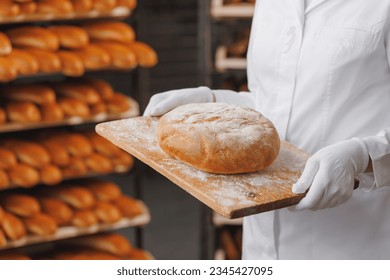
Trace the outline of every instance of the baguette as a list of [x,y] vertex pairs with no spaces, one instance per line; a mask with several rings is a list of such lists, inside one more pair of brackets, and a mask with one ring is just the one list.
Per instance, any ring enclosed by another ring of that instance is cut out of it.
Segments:
[[61,50],[56,53],[59,58],[61,62],[62,68],[62,73],[66,76],[74,77],[78,77],[83,75],[85,71],[84,65],[82,60],[79,56],[74,53],[70,51]]
[[127,111],[131,108],[131,104],[128,98],[124,95],[120,93],[116,92],[112,97],[111,99],[107,101],[108,112],[111,114],[117,114],[122,113]]
[[94,104],[90,105],[90,111],[92,116],[95,116],[101,114],[107,113],[107,108],[106,104],[102,101],[100,101]]
[[94,210],[96,215],[99,221],[104,224],[111,224],[116,222],[120,220],[122,217],[121,213],[118,208],[114,205],[107,202],[99,201],[97,201]]
[[53,84],[53,87],[58,95],[65,97],[68,97],[75,98],[84,102],[88,104],[94,104],[100,101],[101,100],[99,95],[93,87],[77,82],[71,82],[66,82]]
[[137,6],[137,0],[117,0],[117,6],[122,6],[130,9],[131,10],[135,9]]
[[19,3],[18,5],[20,10],[20,13],[24,15],[31,15],[36,13],[37,11],[37,3],[35,2],[30,1],[30,2]]
[[93,8],[93,0],[72,0],[72,1],[74,12],[78,13],[82,13],[91,11]]
[[22,85],[12,85],[8,86],[1,92],[0,97],[1,99],[5,100],[18,101],[22,101],[31,102],[42,105],[43,104],[52,103],[56,102],[56,95],[53,89],[47,86],[38,84],[26,84]]
[[14,80],[17,76],[18,72],[17,67],[14,62],[14,61],[10,59],[7,57],[0,57],[0,82],[8,82]]
[[4,33],[0,32],[0,56],[2,56],[7,55],[11,53],[12,49],[11,43],[9,39]]
[[94,211],[90,209],[85,209],[83,210],[75,210],[71,222],[72,225],[79,228],[83,228],[90,227],[99,223],[96,215]]
[[14,65],[18,75],[31,75],[36,74],[39,70],[39,65],[37,59],[32,55],[26,51],[25,50],[13,48],[13,49],[9,56],[8,57],[9,61],[10,59]]
[[126,152],[122,150],[120,150],[120,153],[111,159],[115,169],[118,170],[126,170],[131,168],[134,164],[134,159],[131,155]]
[[[0,125],[1,125],[7,122],[7,116],[5,111],[4,108],[0,107]],[[1,166],[1,162],[0,164]]]
[[117,185],[112,182],[105,181],[93,179],[88,179],[90,180],[84,180],[82,183],[83,186],[92,192],[95,197],[98,201],[109,202],[113,201],[118,198],[121,197],[122,193],[120,189]]
[[88,190],[82,187],[71,185],[72,186],[61,187],[57,187],[48,191],[48,195],[55,198],[59,199],[64,202],[76,209],[87,209],[93,207],[95,204],[95,200],[93,194]]
[[7,103],[5,109],[6,107],[7,118],[9,122],[14,123],[36,123],[40,121],[41,117],[39,109],[34,103],[30,102],[15,101],[13,102],[9,102]]
[[90,23],[83,25],[83,29],[84,28],[88,34],[91,40],[100,40],[113,41],[125,43],[132,43],[135,39],[135,33],[133,28],[129,25],[125,23],[117,21],[102,21],[100,22],[96,22]]
[[20,14],[20,10],[18,5],[16,4],[11,0],[1,0],[0,3],[0,17],[12,17],[16,16]]
[[60,167],[68,166],[70,163],[70,157],[66,148],[60,143],[52,139],[41,139],[40,143],[44,146],[50,155],[50,156],[52,163]]
[[110,158],[117,156],[120,153],[121,149],[116,146],[106,139],[98,134],[94,132],[84,134],[87,136],[96,152]]
[[38,201],[33,197],[28,195],[18,194],[7,194],[1,196],[0,199],[1,204],[7,212],[14,214],[20,217],[30,217],[40,212],[40,206]]
[[88,105],[84,102],[75,98],[60,98],[58,102],[58,103],[62,110],[64,114],[65,118],[78,117],[85,118],[89,118],[91,115],[90,109],[89,109]]
[[8,171],[8,174],[12,185],[23,187],[27,188],[35,186],[39,181],[40,180],[38,171],[32,167],[23,163],[18,163]]
[[107,51],[97,45],[91,44],[81,49],[74,50],[75,54],[76,54],[82,59],[85,69],[92,70],[97,70],[102,69],[109,66],[111,63],[110,56]]
[[[7,239],[5,234],[1,228],[0,229],[0,248],[5,247],[7,244]],[[1,256],[0,259],[1,261]]]
[[133,69],[137,67],[137,58],[134,52],[128,47],[121,43],[116,42],[104,41],[94,41],[94,45],[95,44],[101,47],[106,50],[109,54],[111,59],[111,65],[119,69],[123,69],[125,70],[129,69]]
[[49,103],[40,106],[41,120],[44,122],[59,122],[63,120],[64,118],[64,113],[62,110],[61,106],[57,103]]
[[79,158],[73,157],[71,157],[70,160],[69,165],[65,167],[62,168],[63,177],[66,178],[73,178],[82,176],[86,174],[87,174],[87,168],[83,160]]
[[4,147],[0,147],[0,169],[4,170],[8,170],[17,164],[17,159],[15,155],[11,150]]
[[158,57],[155,51],[148,45],[142,42],[133,42],[131,43],[126,45],[135,55],[137,59],[137,63],[142,67],[152,67],[156,65],[158,61]]
[[113,171],[113,167],[111,161],[105,157],[97,153],[93,153],[85,157],[84,161],[89,171],[93,173],[102,174],[107,174]]
[[26,51],[30,54],[37,60],[39,68],[39,72],[48,74],[53,73],[57,73],[61,72],[62,68],[61,65],[61,61],[58,55],[54,52],[44,50],[32,49],[27,49]]
[[61,169],[55,165],[49,164],[45,166],[43,166],[40,170],[40,178],[41,182],[47,185],[53,185],[57,184],[61,182],[63,178]]
[[106,12],[113,9],[116,5],[116,1],[118,0],[93,0],[93,9],[102,12]]
[[66,133],[68,134],[61,135],[61,142],[67,147],[69,154],[75,157],[85,157],[92,154],[93,150],[91,143],[87,137],[80,133]]
[[46,236],[53,235],[57,230],[58,226],[54,219],[49,216],[49,215],[42,213],[38,213],[28,218],[23,218],[23,221],[26,228],[28,232],[35,235],[42,236]]
[[12,44],[14,47],[39,49],[49,51],[55,51],[59,49],[59,40],[57,36],[52,32],[46,28],[40,27],[28,26],[30,27],[19,27],[8,30],[6,33],[10,39]]
[[42,210],[42,212],[48,215],[60,226],[68,225],[72,219],[73,215],[73,211],[67,204],[60,200],[55,198],[41,197],[39,200]]
[[36,3],[38,4],[37,11],[38,15],[39,14],[62,15],[72,13],[73,11],[73,6],[71,1],[69,0],[40,0],[40,1]]
[[25,236],[26,234],[26,230],[23,223],[19,218],[12,214],[7,212],[5,212],[3,218],[1,222],[1,226],[4,232],[8,239],[13,241],[18,240]]
[[121,195],[121,196],[113,200],[112,204],[116,205],[123,216],[129,218],[133,218],[137,216],[142,214],[143,212],[141,205],[137,200],[129,196],[123,195]]
[[0,169],[0,190],[9,187],[10,183],[9,178],[5,170]]
[[104,101],[110,100],[113,96],[114,95],[114,91],[111,85],[107,82],[103,80],[99,79],[85,79],[87,80],[83,80],[83,83],[87,84],[93,87],[100,96]]
[[17,140],[10,140],[5,143],[6,147],[12,150],[15,154],[18,160],[22,163],[28,164],[28,165],[36,168],[40,168],[50,163],[50,156],[47,150],[43,146],[31,141]]
[[60,46],[63,48],[73,49],[77,49],[86,47],[89,43],[89,37],[86,31],[80,27],[68,25],[62,25],[58,26],[53,26],[49,27],[49,30],[53,32],[59,39]]

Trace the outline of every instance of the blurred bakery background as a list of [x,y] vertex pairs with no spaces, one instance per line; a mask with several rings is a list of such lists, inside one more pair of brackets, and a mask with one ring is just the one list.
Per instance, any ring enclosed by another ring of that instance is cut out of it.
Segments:
[[0,5],[0,259],[228,259],[241,259],[242,220],[225,220],[162,176],[94,132],[95,125],[102,122],[140,116],[153,94],[167,90],[205,85],[214,88],[247,91],[246,76],[246,53],[255,0],[47,0],[1,0]]

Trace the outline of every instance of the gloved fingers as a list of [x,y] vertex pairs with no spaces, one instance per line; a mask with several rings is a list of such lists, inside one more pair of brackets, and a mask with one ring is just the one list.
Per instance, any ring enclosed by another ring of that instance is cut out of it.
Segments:
[[319,161],[315,159],[312,158],[308,160],[303,172],[298,181],[294,184],[292,188],[292,192],[296,194],[300,194],[306,192],[312,184],[316,174],[318,172],[319,166]]
[[151,112],[154,108],[156,106],[162,101],[163,101],[165,97],[163,97],[167,95],[164,93],[162,93],[156,94],[151,97],[149,102],[145,110],[143,115],[146,116],[154,116],[151,113]]
[[161,116],[175,108],[186,103],[185,100],[179,96],[171,96],[160,102],[151,108],[150,108],[149,112],[150,116]]

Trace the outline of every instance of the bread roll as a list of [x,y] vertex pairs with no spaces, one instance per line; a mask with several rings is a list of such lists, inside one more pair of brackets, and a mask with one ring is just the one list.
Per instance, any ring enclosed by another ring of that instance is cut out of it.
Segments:
[[82,185],[92,192],[96,199],[100,201],[106,202],[110,202],[121,197],[122,193],[120,189],[117,185],[112,182],[99,180],[91,179],[87,180],[83,180]]
[[151,258],[150,254],[145,251],[141,249],[135,248],[133,248],[133,249],[129,255],[126,257],[130,260],[150,260]]
[[14,215],[10,213],[6,212],[1,222],[1,226],[8,239],[12,241],[18,240],[25,236],[26,234],[26,230],[23,223],[19,218]]
[[130,48],[126,46],[122,43],[106,41],[94,41],[94,45],[95,44],[101,47],[106,50],[109,54],[111,59],[111,65],[119,69],[123,69],[125,70],[129,69],[133,69],[137,67],[137,59],[135,54]]
[[88,104],[94,104],[100,101],[101,100],[99,95],[94,88],[88,85],[82,83],[76,82],[71,82],[70,81],[66,82],[53,84],[53,86],[57,94],[64,97],[69,97],[78,99]]
[[70,157],[68,153],[67,148],[65,147],[54,139],[41,139],[40,141],[41,145],[43,145],[50,155],[51,161],[54,164],[61,167],[68,166],[70,163]]
[[83,83],[87,84],[93,87],[100,96],[104,101],[110,100],[113,96],[114,95],[114,91],[111,85],[107,82],[103,80],[99,79],[85,79],[87,80],[83,80]]
[[22,163],[24,163],[36,168],[41,168],[46,165],[50,163],[50,156],[47,150],[41,145],[31,141],[17,140],[7,141],[6,146],[14,152],[18,160]]
[[121,149],[116,146],[106,139],[95,132],[91,132],[84,135],[86,135],[87,136],[96,152],[97,152],[107,157],[111,158],[116,156],[120,153]]
[[97,216],[96,215],[94,211],[90,209],[85,209],[83,210],[75,210],[71,222],[72,225],[79,228],[83,228],[90,227],[97,224],[98,222]]
[[113,167],[110,160],[103,156],[97,153],[93,153],[85,157],[84,161],[89,171],[93,173],[103,174],[107,174],[113,171]]
[[22,163],[18,163],[8,171],[8,174],[12,185],[29,188],[35,186],[39,181],[40,180],[38,171],[32,167],[26,164]]
[[52,52],[44,50],[32,49],[27,49],[28,53],[32,55],[37,61],[39,66],[39,72],[49,74],[54,73],[58,73],[62,71],[61,61],[58,55],[54,52]]
[[117,0],[117,6],[121,6],[126,7],[132,10],[136,8],[137,6],[137,0]]
[[68,225],[72,219],[73,215],[73,211],[67,204],[60,200],[55,198],[41,197],[40,196],[39,201],[41,206],[42,212],[48,215],[60,226]]
[[76,209],[87,209],[93,207],[95,204],[95,200],[93,194],[88,190],[82,187],[72,185],[64,187],[57,187],[47,192],[49,196],[57,198],[71,206]]
[[69,0],[40,0],[41,1],[37,2],[38,5],[37,10],[37,14],[41,14],[60,15],[65,15],[73,12],[73,6],[71,1]]
[[21,14],[26,15],[31,15],[36,13],[37,11],[37,3],[35,2],[29,1],[31,2],[20,3],[18,4],[20,11]]
[[1,125],[7,122],[7,116],[5,111],[4,108],[0,107],[0,125]]
[[75,50],[74,51],[82,60],[84,64],[85,69],[92,70],[97,70],[102,69],[109,66],[111,62],[110,57],[110,56],[107,51],[97,45],[91,44],[84,48]]
[[42,122],[59,122],[63,120],[64,118],[64,113],[60,105],[56,103],[48,103],[40,106],[41,118]]
[[4,212],[5,213],[2,207],[0,205],[0,225],[1,223],[1,222],[4,216]]
[[53,185],[57,184],[61,182],[63,178],[61,169],[55,165],[51,164],[50,164],[43,166],[40,170],[40,181],[45,184],[48,185]]
[[49,30],[53,32],[59,39],[60,46],[63,48],[74,49],[82,48],[86,47],[89,43],[89,37],[86,31],[83,29],[79,27],[70,25],[60,25],[58,26],[53,26],[49,27]]
[[41,117],[39,108],[35,104],[31,102],[13,101],[14,102],[9,102],[6,104],[6,108],[7,118],[9,122],[16,123],[36,123],[40,121]]
[[121,195],[121,196],[115,199],[112,203],[117,206],[119,210],[123,216],[129,218],[133,218],[137,216],[142,214],[143,212],[141,205],[137,200],[129,196],[123,195]]
[[98,218],[99,221],[104,224],[111,224],[116,222],[120,220],[122,217],[121,213],[118,208],[114,205],[107,202],[99,201],[97,201],[94,209],[95,213]]
[[42,213],[38,213],[28,218],[23,218],[23,221],[26,228],[28,232],[35,235],[42,236],[48,236],[54,234],[57,230],[58,226],[54,219],[49,216],[49,215]]
[[106,12],[113,9],[116,5],[116,1],[118,0],[93,0],[93,9],[102,12]]
[[9,61],[10,59],[14,65],[18,75],[31,75],[36,74],[39,70],[39,65],[37,59],[32,55],[26,51],[25,50],[13,48],[13,49],[9,56],[8,57]]
[[131,155],[126,152],[122,150],[121,150],[119,154],[112,158],[111,159],[112,163],[114,166],[115,170],[127,170],[133,167],[134,163],[134,159]]
[[0,190],[9,187],[10,183],[10,182],[9,178],[5,170],[0,169]]
[[120,93],[116,92],[111,99],[107,101],[108,112],[111,114],[119,114],[127,111],[131,108],[131,104],[128,98],[124,95]]
[[[7,241],[6,236],[2,229],[0,227],[0,248],[5,247],[7,245]],[[1,256],[0,259],[1,261]]]
[[82,176],[86,174],[87,174],[87,168],[84,162],[81,158],[71,157],[70,160],[69,165],[65,167],[62,168],[63,177],[66,178],[73,178]]
[[7,194],[0,196],[0,201],[3,208],[8,212],[16,215],[22,217],[30,217],[40,212],[40,207],[39,203],[33,196],[13,193],[14,194]]
[[37,104],[41,104],[52,103],[56,102],[56,95],[53,89],[47,86],[39,84],[20,84],[18,85],[11,85],[4,88],[1,93],[0,96],[1,99],[16,101],[25,101],[32,102]]
[[92,116],[95,116],[101,114],[107,113],[107,108],[106,104],[102,101],[101,101],[94,104],[90,105],[90,111]]
[[90,109],[86,103],[78,99],[74,98],[60,98],[58,102],[58,103],[62,110],[66,118],[77,117],[85,118],[89,118],[91,115]]
[[148,45],[142,42],[133,42],[131,43],[126,45],[135,55],[137,59],[137,62],[140,66],[145,67],[152,67],[156,65],[158,61],[158,57],[155,51]]
[[11,53],[12,49],[11,43],[9,39],[4,33],[0,32],[0,56],[2,56],[7,55]]
[[93,0],[72,0],[72,1],[74,12],[78,13],[82,13],[91,11],[93,8]]
[[5,252],[0,252],[0,260],[31,260],[31,258],[24,254],[18,252],[12,251],[9,251]]
[[19,27],[8,30],[6,33],[10,39],[13,46],[23,48],[32,48],[44,50],[49,51],[53,51],[58,50],[59,46],[59,40],[57,36],[52,32],[46,28],[41,27],[27,26],[23,27]]
[[0,16],[3,17],[12,17],[16,16],[20,14],[20,10],[18,5],[16,4],[11,0],[1,0],[0,3]]
[[258,112],[247,107],[218,103],[199,103],[197,104],[189,104],[177,107],[160,118],[157,131],[158,142],[163,151],[169,155],[193,167],[209,173],[228,174],[246,173],[261,170],[273,163],[279,153],[280,143],[278,134],[272,123]]
[[17,160],[15,154],[9,149],[2,147],[0,147],[0,169],[4,170],[8,170],[17,164]]
[[14,80],[17,76],[18,72],[17,67],[14,62],[14,61],[10,59],[7,57],[0,57],[0,82],[8,82]]
[[70,155],[77,157],[85,157],[92,154],[93,150],[91,143],[87,137],[80,133],[70,133],[62,135],[61,136],[61,141],[67,148]]
[[135,33],[132,27],[127,24],[123,22],[115,21],[103,21],[99,22],[88,23],[82,26],[87,32],[91,40],[98,40],[113,41],[125,43],[132,43],[135,39]]
[[59,58],[61,62],[62,68],[62,72],[65,76],[74,77],[78,77],[83,75],[85,71],[84,64],[82,60],[79,56],[74,53],[70,51],[61,50],[56,53]]

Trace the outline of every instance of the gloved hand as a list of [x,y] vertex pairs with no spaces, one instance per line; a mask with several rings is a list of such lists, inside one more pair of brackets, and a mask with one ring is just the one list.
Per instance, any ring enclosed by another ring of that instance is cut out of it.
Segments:
[[199,103],[214,102],[214,95],[212,91],[207,87],[199,87],[197,88],[189,88],[169,91],[153,95],[150,100],[144,112],[144,116],[160,116],[166,113],[179,106],[184,105],[190,103]]
[[312,210],[317,210],[334,207],[347,201],[352,195],[354,187],[354,178],[360,173],[364,172],[367,168],[369,161],[369,156],[367,148],[362,140],[355,138],[332,145],[328,146],[320,150],[310,157],[300,178],[297,183],[293,186],[292,191],[297,194],[303,193],[308,191],[305,197],[296,205],[288,208],[293,211],[309,209]]

